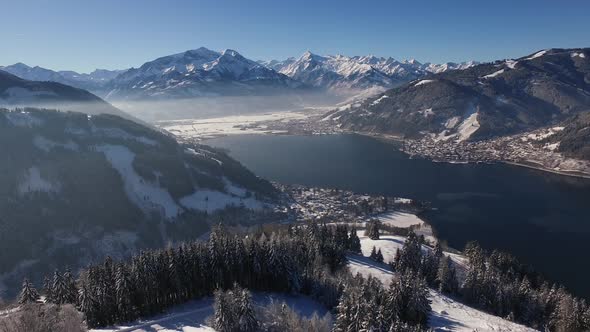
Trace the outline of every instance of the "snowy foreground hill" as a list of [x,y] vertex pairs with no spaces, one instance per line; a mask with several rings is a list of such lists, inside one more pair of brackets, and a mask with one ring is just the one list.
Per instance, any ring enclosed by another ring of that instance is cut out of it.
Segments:
[[[429,326],[436,331],[459,331],[463,332],[482,331],[537,331],[532,329],[486,313],[465,305],[434,290],[430,290],[430,296],[432,311],[429,318]],[[353,274],[360,273],[365,276],[372,276],[378,278],[384,285],[389,285],[394,275],[389,266],[377,263],[364,256],[369,256],[373,247],[381,249],[385,262],[393,261],[396,250],[401,249],[406,238],[399,236],[382,235],[379,240],[371,240],[360,231],[358,233],[361,243],[363,256],[349,255],[349,268]],[[452,260],[455,265],[460,276],[466,260],[463,256],[446,252],[445,255],[450,255]],[[431,249],[424,246],[423,251]]]
[[41,275],[58,267],[69,266],[74,269],[109,255],[120,258],[145,247],[161,247],[167,243],[197,237],[206,232],[210,223],[221,220],[232,221],[239,217],[241,222],[255,222],[273,215],[277,192],[271,184],[259,178],[225,154],[206,146],[198,145],[181,145],[169,135],[116,116],[106,114],[91,116],[85,114],[33,109],[11,111],[0,109],[0,150],[3,156],[0,174],[0,189],[4,198],[0,202],[0,241],[3,245],[0,254],[0,297],[13,297],[7,290],[16,290],[25,274],[38,283]]
[[[469,332],[476,331],[533,332],[534,330],[498,317],[467,306],[434,290],[430,290],[430,296],[432,311],[429,317],[429,327],[436,331],[450,331]],[[178,306],[164,314],[130,323],[108,328],[91,330],[93,332],[154,332],[158,331],[179,332],[216,331],[208,325],[208,318],[214,314],[212,297]],[[361,244],[362,255],[348,255],[348,268],[353,275],[359,273],[366,277],[373,276],[387,286],[396,275],[387,264],[380,264],[368,258],[373,246],[381,250],[385,262],[393,261],[396,249],[401,249],[407,238],[399,236],[382,235],[379,240],[372,240],[363,235],[363,231],[357,231]],[[270,301],[283,302],[303,316],[309,318],[315,313],[322,317],[327,312],[326,308],[308,297],[302,296],[292,296],[277,294],[254,293],[254,302],[257,307],[267,305]],[[414,214],[399,212],[395,212],[381,215],[380,220],[389,226],[405,227],[422,225],[423,235],[428,234],[428,226]],[[460,275],[466,263],[466,258],[457,254],[445,252],[452,260]],[[428,246],[423,246],[423,251],[431,250]]]

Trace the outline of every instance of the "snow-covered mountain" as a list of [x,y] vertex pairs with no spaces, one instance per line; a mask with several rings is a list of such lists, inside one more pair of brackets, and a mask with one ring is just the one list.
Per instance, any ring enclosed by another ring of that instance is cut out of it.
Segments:
[[90,73],[80,73],[73,71],[56,71],[37,66],[32,67],[22,63],[17,63],[9,66],[0,66],[0,69],[23,79],[34,81],[49,81],[56,82],[94,91],[99,90],[104,84],[126,70],[113,70],[97,69]]
[[106,255],[121,257],[145,247],[160,247],[169,242],[192,239],[207,231],[209,223],[233,220],[246,223],[255,222],[260,215],[273,219],[272,208],[277,192],[270,183],[259,178],[224,153],[203,145],[182,145],[169,135],[116,116],[103,114],[90,116],[79,113],[31,109],[23,111],[11,111],[0,109],[0,150],[3,155],[0,182],[3,197],[0,201],[0,242],[3,248],[0,252],[0,296],[4,297],[3,285],[15,291],[24,274],[38,281],[42,271],[46,273],[56,266],[69,266],[74,269]]
[[274,90],[300,88],[303,84],[283,74],[244,57],[236,51],[228,49],[222,52],[218,52],[202,47],[201,48],[167,56],[148,62],[137,68],[133,68],[119,75],[108,84],[107,99],[159,98],[208,96],[223,95],[264,94]]
[[367,56],[357,56],[349,57],[341,55],[334,56],[330,55],[325,56],[317,55],[307,51],[299,59],[289,58],[283,61],[274,60],[268,61],[261,61],[260,63],[279,72],[313,86],[335,90],[342,89],[383,89],[390,88],[432,73],[436,73],[456,69],[464,69],[473,66],[475,62],[435,64],[427,63],[423,64],[415,60],[403,61],[398,61],[392,58],[376,57],[371,55]]
[[572,49],[553,49],[543,50],[517,59],[499,60],[470,67],[460,71],[448,71],[449,66],[437,68],[438,72],[410,82],[370,98],[347,109],[335,111],[330,117],[338,120],[340,126],[349,130],[414,137],[429,135],[439,141],[461,141],[482,139],[518,133],[558,123],[575,113],[588,111],[590,103],[590,64],[587,56],[590,52],[588,48]]

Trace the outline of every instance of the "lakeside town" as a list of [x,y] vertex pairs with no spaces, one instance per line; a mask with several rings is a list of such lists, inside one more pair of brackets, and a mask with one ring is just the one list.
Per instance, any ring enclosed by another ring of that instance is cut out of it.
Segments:
[[363,222],[380,214],[393,211],[415,214],[417,214],[429,208],[427,203],[405,198],[368,195],[355,193],[351,191],[335,189],[310,187],[299,185],[286,185],[275,183],[274,185],[289,197],[288,211],[291,218],[297,221],[307,221],[314,220],[320,222],[346,222],[350,223],[359,222]]

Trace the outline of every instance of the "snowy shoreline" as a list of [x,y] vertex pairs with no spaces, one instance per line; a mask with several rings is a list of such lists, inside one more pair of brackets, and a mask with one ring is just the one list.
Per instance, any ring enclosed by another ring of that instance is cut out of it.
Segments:
[[[416,153],[410,153],[398,147],[397,150],[411,157],[417,156],[436,163],[461,164],[490,164],[499,163],[521,167],[555,174],[569,177],[590,179],[590,172],[559,170],[552,169],[539,164],[533,165],[534,161],[529,161],[529,163],[524,162],[518,162],[500,159],[490,160],[486,161],[480,160],[449,160],[432,158],[424,154]],[[350,133],[372,138],[394,145],[400,144],[404,142],[403,138],[395,136],[389,135],[360,132],[350,132]]]

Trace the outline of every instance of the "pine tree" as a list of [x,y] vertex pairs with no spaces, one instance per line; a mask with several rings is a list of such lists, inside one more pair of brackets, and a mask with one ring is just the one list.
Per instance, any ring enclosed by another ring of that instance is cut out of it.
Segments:
[[377,251],[375,245],[374,247],[373,245],[372,250],[369,257],[373,260],[376,261],[377,259]]
[[245,289],[235,288],[234,293],[237,297],[237,309],[239,317],[238,326],[240,332],[253,332],[258,331],[259,323],[255,316],[254,311],[252,307],[251,300],[251,296],[249,292]]
[[399,279],[391,284],[386,297],[387,305],[390,309],[389,317],[393,317],[393,321],[398,320],[414,325],[418,324],[423,325],[427,322],[428,316],[431,310],[430,301],[428,298],[428,289],[425,280],[416,273],[410,270],[406,270],[400,275]]
[[358,237],[356,229],[352,228],[350,232],[349,242],[350,246],[350,251],[354,253],[361,254],[361,243],[359,237]]
[[39,299],[39,295],[33,284],[29,282],[29,280],[25,278],[23,281],[22,285],[22,289],[18,298],[18,303],[22,305],[27,304],[34,303],[38,301]]
[[382,254],[381,249],[379,249],[376,254],[375,260],[379,263],[383,263],[384,259],[384,258]]
[[455,271],[449,256],[444,256],[440,261],[439,267],[437,272],[437,276],[436,280],[438,284],[438,290],[442,293],[455,293],[458,288],[458,283],[456,278]]
[[237,313],[233,311],[232,301],[228,297],[226,293],[221,290],[217,290],[214,295],[215,299],[214,310],[214,327],[216,331],[223,332],[232,332],[236,331],[237,325],[235,319],[237,317]]
[[371,239],[374,240],[378,240],[380,236],[380,229],[381,223],[379,219],[371,219],[370,221],[365,224],[367,224],[367,228],[365,234],[367,236]]
[[137,317],[135,315],[135,310],[133,302],[130,276],[124,264],[119,264],[116,271],[115,278],[116,300],[116,304],[118,311],[118,316],[121,321],[129,321]]
[[75,306],[77,303],[78,295],[78,291],[77,287],[76,282],[69,268],[67,268],[63,275],[63,283],[65,290],[64,299],[65,303],[73,304]]
[[419,240],[415,233],[412,230],[408,235],[408,236],[401,250],[396,253],[396,259],[394,263],[395,269],[399,272],[403,272],[408,269],[412,271],[420,271],[422,266],[422,256],[421,245]]
[[46,303],[47,302],[53,302],[52,299],[53,298],[51,288],[51,282],[49,277],[45,276],[43,282],[43,293],[45,296]]

